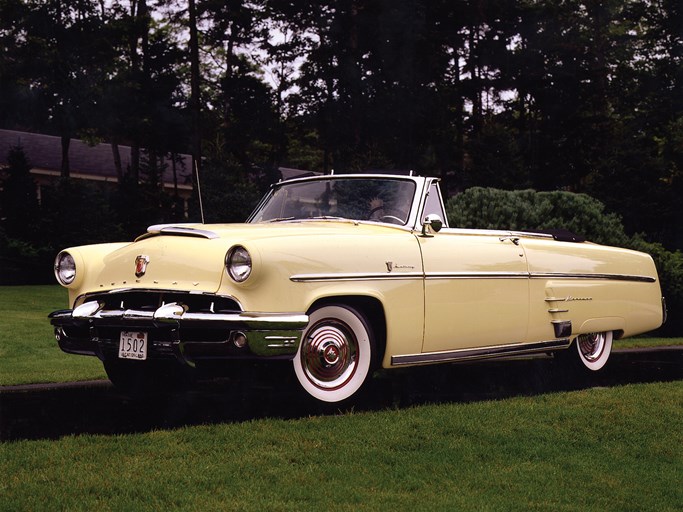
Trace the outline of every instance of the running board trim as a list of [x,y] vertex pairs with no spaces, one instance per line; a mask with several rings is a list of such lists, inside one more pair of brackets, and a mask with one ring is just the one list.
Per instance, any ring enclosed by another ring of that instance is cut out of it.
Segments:
[[493,346],[471,349],[463,349],[451,351],[401,355],[391,356],[391,366],[397,366],[443,362],[472,361],[487,359],[500,358],[519,355],[542,353],[552,350],[565,349],[569,347],[571,343],[570,338],[564,338],[542,342]]

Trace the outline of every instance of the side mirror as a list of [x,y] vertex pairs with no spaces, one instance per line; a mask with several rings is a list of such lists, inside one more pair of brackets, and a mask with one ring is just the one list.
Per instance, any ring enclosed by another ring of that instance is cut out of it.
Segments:
[[428,214],[425,218],[422,224],[422,236],[433,236],[441,230],[443,226],[443,221],[438,214]]

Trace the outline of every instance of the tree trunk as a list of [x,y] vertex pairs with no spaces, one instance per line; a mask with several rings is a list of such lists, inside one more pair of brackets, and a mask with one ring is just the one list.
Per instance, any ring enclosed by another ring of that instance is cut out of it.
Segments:
[[190,48],[191,94],[189,101],[192,123],[191,143],[193,158],[193,185],[196,189],[197,173],[201,166],[201,108],[200,85],[199,47],[196,14],[196,7],[195,0],[189,0],[188,4],[189,16]]
[[361,77],[359,47],[359,9],[358,2],[354,0],[351,4],[351,26],[349,32],[349,40],[348,40],[350,55],[349,67],[352,71],[352,75],[350,78],[351,125],[352,129],[354,150],[359,152],[362,140],[361,117],[361,100],[362,96],[361,83]]
[[70,168],[69,155],[70,141],[71,139],[69,135],[61,135],[61,152],[62,156],[61,161],[61,178],[70,178]]
[[130,164],[129,175],[131,179],[130,180],[133,185],[139,185],[140,163],[140,146],[138,142],[134,142],[131,146]]
[[123,180],[123,171],[121,161],[120,152],[119,148],[118,143],[114,138],[111,143],[112,153],[114,161],[114,164],[117,176],[118,181],[119,185]]

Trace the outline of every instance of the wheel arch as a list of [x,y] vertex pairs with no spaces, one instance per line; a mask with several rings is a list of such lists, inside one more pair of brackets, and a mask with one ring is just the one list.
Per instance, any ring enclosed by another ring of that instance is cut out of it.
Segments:
[[621,339],[624,335],[626,324],[624,317],[599,317],[597,318],[591,318],[584,321],[575,332],[572,341],[574,341],[578,335],[586,333],[591,333],[612,331],[614,339]]
[[387,333],[386,316],[384,306],[380,300],[375,297],[358,295],[341,295],[339,296],[329,296],[316,299],[307,310],[307,314],[321,307],[329,305],[345,305],[353,308],[362,313],[369,324],[375,337],[375,341],[377,352],[376,359],[380,364],[383,359],[386,349],[386,337]]

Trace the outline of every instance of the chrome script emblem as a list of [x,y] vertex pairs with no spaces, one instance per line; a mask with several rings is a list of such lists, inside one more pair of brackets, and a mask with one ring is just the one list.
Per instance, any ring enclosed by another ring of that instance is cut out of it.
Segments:
[[143,255],[138,255],[135,260],[135,276],[138,278],[142,277],[146,272],[147,266],[150,260],[149,256]]
[[385,262],[387,269],[388,272],[392,272],[394,269],[398,269],[411,270],[415,268],[413,265],[405,265],[395,264],[391,261],[387,261]]

